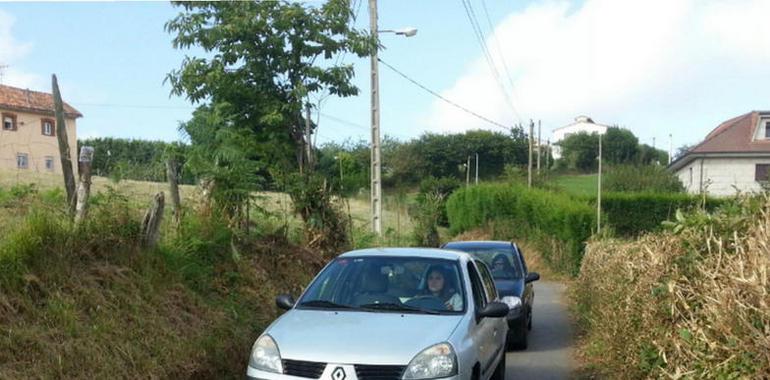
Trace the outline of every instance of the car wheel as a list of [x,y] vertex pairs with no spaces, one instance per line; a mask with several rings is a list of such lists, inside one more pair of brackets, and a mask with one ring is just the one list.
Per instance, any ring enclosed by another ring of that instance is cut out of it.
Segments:
[[502,356],[495,370],[490,379],[491,380],[505,380],[506,360],[506,353],[504,352],[503,351]]
[[507,350],[511,351],[518,350],[526,350],[528,346],[528,331],[523,325],[520,331],[509,331],[506,342]]
[[532,329],[532,314],[530,311],[529,315],[527,329],[531,331]]

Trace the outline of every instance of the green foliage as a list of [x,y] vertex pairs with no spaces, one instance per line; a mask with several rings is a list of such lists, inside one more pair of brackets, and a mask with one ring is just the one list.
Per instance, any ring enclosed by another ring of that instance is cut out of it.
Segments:
[[[639,144],[638,139],[631,131],[616,127],[610,127],[602,137],[602,155],[605,164],[631,164],[644,165],[665,163],[667,158],[667,152],[653,148],[645,144]],[[595,133],[589,134],[585,132],[580,132],[564,138],[559,144],[562,149],[562,158],[557,166],[565,169],[586,172],[596,171],[598,166],[598,158],[599,135]]]
[[667,170],[663,166],[655,165],[617,165],[610,168],[603,175],[602,181],[603,189],[612,192],[642,192],[665,193],[679,193],[684,191],[684,187],[677,176]]
[[289,178],[287,189],[292,199],[295,212],[301,216],[305,224],[306,244],[330,256],[338,254],[349,248],[350,227],[340,204],[333,199],[334,195],[324,177],[317,175],[300,176],[296,175]]
[[[631,237],[661,229],[664,221],[670,220],[674,217],[677,210],[691,210],[699,207],[702,201],[702,197],[679,193],[603,193],[602,198],[602,211],[606,218],[607,224],[611,226],[617,235]],[[706,210],[712,210],[726,201],[716,198],[706,198]],[[591,199],[595,205],[595,197]]]
[[[457,189],[461,186],[459,180],[450,177],[436,178],[431,176],[421,181],[420,185],[419,192],[416,198],[417,206],[421,208],[426,207],[430,210],[436,208],[439,215],[436,222],[439,226],[448,227],[449,224],[446,212],[446,199]],[[434,208],[431,203],[437,203]],[[417,214],[423,214],[422,210]]]
[[[334,188],[346,195],[354,195],[363,189],[368,189],[370,178],[370,162],[371,152],[369,142],[364,141],[352,142],[348,141],[343,143],[328,143],[322,146],[317,152],[318,162],[317,171],[335,183]],[[383,142],[390,140],[386,137]]]
[[[152,141],[106,137],[108,138],[94,138],[78,140],[78,149],[83,146],[90,146],[94,148],[94,155],[92,163],[92,170],[95,175],[113,178],[115,182],[125,179],[160,182],[166,181],[165,153],[171,149],[178,150],[181,154],[180,164],[184,164],[184,154],[189,147],[179,143],[169,143],[161,141]],[[195,183],[195,178],[190,171],[182,170],[180,174],[180,183],[191,184]]]
[[447,201],[447,212],[452,232],[457,233],[492,223],[505,227],[508,235],[504,238],[522,237],[537,245],[546,260],[556,269],[575,274],[579,268],[584,243],[592,233],[592,228],[595,224],[595,212],[588,204],[565,195],[537,189],[527,189],[523,186],[504,184],[485,184],[457,190]]
[[421,247],[438,247],[440,243],[438,227],[445,210],[445,199],[443,195],[435,192],[430,192],[422,195],[421,200],[412,208],[410,213],[414,219],[415,223],[413,234],[414,234],[414,245]]

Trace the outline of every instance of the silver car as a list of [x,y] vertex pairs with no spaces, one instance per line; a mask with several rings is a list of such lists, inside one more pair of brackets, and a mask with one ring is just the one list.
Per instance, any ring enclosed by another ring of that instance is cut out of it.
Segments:
[[389,248],[352,251],[339,256],[322,270],[296,302],[288,295],[278,296],[277,306],[289,310],[274,321],[254,343],[247,371],[247,379],[395,380],[400,379],[504,379],[508,305],[499,302],[493,279],[486,265],[463,252],[436,249]]

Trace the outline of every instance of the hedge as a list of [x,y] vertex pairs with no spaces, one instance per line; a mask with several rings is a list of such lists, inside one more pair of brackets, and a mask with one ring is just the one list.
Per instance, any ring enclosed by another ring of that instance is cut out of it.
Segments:
[[[663,221],[670,220],[678,209],[688,210],[700,206],[703,200],[700,196],[681,193],[606,193],[602,194],[602,211],[607,223],[619,237],[635,237],[647,232],[652,232],[661,229]],[[723,199],[713,198],[706,198],[706,209],[710,211],[725,202]],[[595,197],[589,200],[594,206],[596,202]]]
[[490,225],[505,229],[503,238],[525,237],[531,242],[537,245],[546,261],[555,269],[571,273],[578,272],[584,248],[584,242],[592,235],[592,228],[595,224],[595,211],[587,202],[572,198],[567,195],[536,189],[528,189],[522,186],[507,184],[483,184],[454,191],[447,202],[447,211],[451,232],[458,233],[474,228]]

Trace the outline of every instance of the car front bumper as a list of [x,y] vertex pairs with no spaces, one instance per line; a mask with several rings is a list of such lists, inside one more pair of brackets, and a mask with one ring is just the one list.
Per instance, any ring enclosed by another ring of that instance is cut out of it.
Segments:
[[[263,371],[248,367],[246,378],[248,380],[309,380],[305,377],[300,377]],[[331,371],[327,368],[319,379],[322,380],[336,380],[332,375]],[[354,370],[352,371],[346,371],[345,380],[359,380]],[[441,378],[441,380],[459,380],[463,379],[462,374],[449,377]]]

